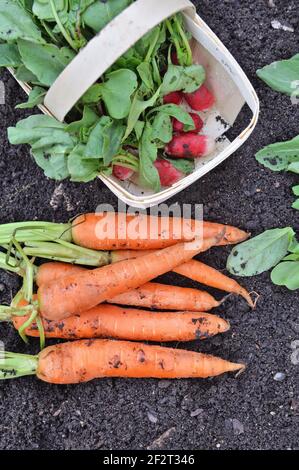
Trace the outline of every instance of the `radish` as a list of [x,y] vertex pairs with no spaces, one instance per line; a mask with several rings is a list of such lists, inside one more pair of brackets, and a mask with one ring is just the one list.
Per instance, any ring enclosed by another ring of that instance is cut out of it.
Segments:
[[164,96],[163,99],[164,104],[174,104],[179,105],[182,101],[183,97],[183,93],[179,91],[174,91],[176,92],[172,92]]
[[113,165],[113,175],[117,178],[122,181],[124,181],[130,178],[134,173],[135,172],[131,169],[118,165]]
[[174,135],[172,140],[165,148],[166,153],[174,157],[181,158],[195,158],[205,156],[209,154],[214,150],[215,146],[215,141],[210,137],[206,135],[197,135],[191,132],[186,133],[181,133]]
[[176,65],[180,65],[179,62],[178,58],[177,53],[176,51],[172,51],[171,56],[171,58],[172,64]]
[[206,87],[207,86],[202,85],[199,89],[192,93],[187,93],[183,94],[184,98],[192,109],[198,111],[202,111],[206,110],[210,108],[214,105],[215,101],[215,99],[213,95]]
[[[203,122],[199,115],[195,113],[189,113],[191,117],[193,120],[195,127],[195,129],[189,132],[196,133],[200,132],[202,128],[204,123]],[[184,132],[184,124],[175,118],[173,118],[172,121],[173,128],[174,132]]]
[[164,186],[170,186],[180,180],[184,175],[184,173],[183,173],[174,167],[169,161],[161,159],[159,159],[155,161],[154,165],[158,171],[160,179],[161,185]]

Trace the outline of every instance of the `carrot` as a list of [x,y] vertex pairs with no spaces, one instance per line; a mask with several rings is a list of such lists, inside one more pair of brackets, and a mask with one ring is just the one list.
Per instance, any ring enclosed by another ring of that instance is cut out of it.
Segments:
[[[71,224],[59,224],[41,221],[21,222],[0,225],[0,245],[8,245],[12,239],[29,244],[42,242],[50,244],[54,241],[60,243],[71,259],[73,263],[80,255],[83,259],[81,264],[87,264],[91,262],[94,267],[109,263],[106,257],[110,254],[105,252],[97,254],[90,251],[80,251],[80,247],[97,250],[108,250],[131,249],[143,250],[148,249],[160,249],[184,241],[191,241],[195,235],[201,235],[201,230],[204,239],[217,235],[219,227],[226,228],[226,237],[218,243],[222,245],[239,243],[247,239],[249,234],[237,228],[209,222],[190,219],[149,216],[143,215],[129,215],[118,213],[95,213],[82,215],[76,218]],[[48,256],[51,260],[56,255],[61,259],[61,250],[58,254],[49,252]],[[72,241],[80,246],[77,247],[71,244]],[[65,261],[56,257],[57,261]]]
[[220,224],[190,219],[172,218],[138,215],[116,214],[112,213],[90,214],[85,214],[78,217],[72,222],[72,236],[74,243],[83,247],[98,250],[116,250],[127,249],[138,250],[159,249],[176,244],[181,241],[189,241],[194,239],[194,234],[201,235],[201,227],[203,230],[203,238],[211,238],[218,234],[219,230],[226,228],[226,233],[224,238],[218,243],[223,245],[238,243],[248,238],[249,234],[237,228]]
[[[47,338],[75,339],[92,338],[109,338],[124,339],[136,341],[155,341],[159,342],[174,341],[189,341],[197,339],[204,339],[229,330],[230,326],[228,322],[215,315],[199,312],[151,312],[144,310],[125,308],[106,304],[102,304],[83,313],[74,315],[61,321],[50,321],[46,319],[42,319],[45,334]],[[5,318],[5,313],[0,314],[0,319],[13,322],[14,327],[18,330],[28,320],[29,316],[17,316],[9,312],[9,306]],[[33,322],[25,331],[26,336],[39,337],[38,326]]]
[[221,303],[208,293],[197,289],[181,287],[151,282],[145,284],[137,289],[126,292],[115,297],[107,301],[110,303],[155,309],[159,309],[199,311],[207,311],[220,305]]
[[[179,310],[200,311],[207,311],[220,305],[221,303],[208,293],[197,289],[187,288],[150,282],[140,287],[107,300],[109,303],[159,309]],[[36,281],[38,288],[42,285],[59,279],[67,275],[83,273],[86,269],[78,266],[70,265],[66,263],[60,263],[54,262],[52,263],[45,263],[39,267],[36,277]]]
[[253,309],[255,307],[255,303],[251,298],[249,292],[234,280],[225,275],[213,268],[199,261],[195,260],[191,260],[186,263],[179,266],[173,269],[173,272],[184,276],[205,285],[242,296],[248,303]]
[[52,320],[65,318],[73,314],[82,312],[118,295],[138,287],[190,259],[197,254],[208,249],[219,241],[225,233],[221,231],[216,237],[209,239],[178,244],[135,259],[122,261],[118,263],[73,275],[69,275],[40,286],[38,290],[38,306],[44,317]]
[[[213,268],[197,260],[191,260],[173,269],[173,272],[184,276],[205,285],[216,288],[220,290],[242,296],[253,309],[256,306],[252,299],[249,292],[236,281],[225,275]],[[126,305],[132,305],[152,308],[153,305],[157,305],[161,310],[162,306],[161,301],[166,305],[166,302],[172,302],[171,296],[165,296],[166,292],[163,289],[163,301],[161,296],[161,291],[154,293],[154,287],[150,287],[155,283],[149,283],[144,293],[144,286],[139,288],[113,298],[111,302]],[[65,263],[52,262],[54,263],[45,263],[38,268],[36,278],[36,282],[38,286],[45,284],[69,274],[81,273],[87,270],[85,268]],[[219,305],[221,302],[216,305],[216,300],[207,293],[196,289],[190,289],[190,296],[194,295],[191,302],[191,297],[184,300],[185,303],[178,304],[178,309],[182,309],[193,310],[192,305],[199,305],[194,309],[202,311],[209,310]],[[135,257],[142,256],[143,251],[130,251],[131,255]],[[169,303],[166,308],[175,310],[177,307],[171,307]],[[175,288],[179,294],[179,289],[184,289],[187,294],[187,288]],[[121,251],[117,253],[124,254],[124,259],[126,259],[125,251]],[[140,297],[146,293],[146,297],[142,299]],[[198,304],[194,303],[197,297]]]
[[0,379],[14,378],[26,375],[35,375],[43,381],[55,384],[72,384],[86,382],[96,378],[111,377],[150,378],[205,378],[219,375],[226,372],[240,371],[245,368],[244,364],[232,363],[220,358],[200,353],[189,351],[131,342],[100,339],[84,340],[69,342],[47,347],[36,356],[17,354],[4,351],[0,351],[1,366],[0,373]]

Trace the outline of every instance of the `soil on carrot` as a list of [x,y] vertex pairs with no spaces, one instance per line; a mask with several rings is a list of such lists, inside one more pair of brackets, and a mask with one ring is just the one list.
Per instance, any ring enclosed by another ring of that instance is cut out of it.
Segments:
[[[0,449],[217,449],[298,449],[297,425],[299,401],[296,377],[298,366],[291,363],[291,342],[299,338],[298,294],[273,286],[266,273],[254,278],[242,281],[245,287],[261,294],[256,310],[250,311],[244,300],[231,297],[216,311],[231,322],[231,331],[218,337],[183,345],[189,349],[208,352],[235,361],[243,361],[249,366],[237,379],[230,375],[207,380],[176,380],[172,381],[104,379],[76,386],[51,386],[32,377],[0,383]],[[274,226],[292,226],[298,230],[298,213],[291,209],[293,198],[290,188],[297,178],[289,174],[276,174],[260,166],[253,156],[262,147],[277,140],[287,140],[298,134],[299,105],[293,106],[289,98],[271,90],[256,77],[255,70],[277,59],[288,58],[298,52],[298,4],[296,0],[266,1],[231,1],[203,0],[198,2],[200,14],[231,51],[250,78],[261,99],[261,116],[255,133],[241,149],[216,169],[173,199],[172,203],[204,203],[204,214],[207,219],[233,224],[256,234]],[[0,156],[1,179],[0,222],[36,219],[63,221],[85,211],[93,211],[99,203],[110,203],[116,207],[118,201],[100,181],[82,185],[65,182],[59,183],[46,179],[30,157],[27,146],[9,146],[5,129],[27,114],[13,107],[24,100],[24,94],[12,77],[4,71],[1,75],[5,89],[5,105],[1,105]],[[38,342],[32,338],[28,347],[23,344],[11,325],[2,324],[0,338],[8,350],[30,353],[37,352]],[[1,272],[0,283],[1,304],[9,301],[18,284],[13,276]],[[223,270],[229,249],[217,247],[201,259]],[[197,287],[193,283],[173,275],[166,275],[162,281],[174,281],[183,286]],[[275,20],[294,28],[295,32],[273,29],[270,20]],[[221,293],[211,290],[219,299]]]

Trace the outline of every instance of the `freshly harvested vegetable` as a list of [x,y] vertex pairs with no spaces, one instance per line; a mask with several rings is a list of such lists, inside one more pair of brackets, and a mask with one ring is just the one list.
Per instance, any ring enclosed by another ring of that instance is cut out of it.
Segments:
[[[22,120],[14,127],[8,129],[9,142],[13,144],[30,144],[32,156],[48,178],[59,180],[69,178],[75,182],[87,182],[102,174],[112,174],[122,180],[131,179],[133,172],[138,173],[140,185],[158,192],[161,188],[159,176],[154,164],[160,152],[171,139],[171,117],[161,107],[167,103],[176,108],[175,114],[189,114],[179,106],[182,100],[182,92],[194,92],[205,81],[205,70],[201,65],[193,64],[192,53],[189,41],[192,37],[187,31],[181,14],[176,14],[154,28],[129,49],[102,77],[88,89],[68,115],[64,124],[49,116],[34,115]],[[131,4],[134,0],[106,0],[68,1],[56,0],[12,1],[0,0],[0,65],[13,67],[17,78],[28,83],[32,90],[26,103],[22,103],[19,107],[30,108],[42,104],[48,89],[80,50],[116,16]],[[173,53],[176,57],[176,65],[170,61]]]
[[[76,259],[83,253],[85,258],[89,257],[96,260],[94,266],[106,264],[102,256],[109,260],[110,253],[102,253],[96,254],[93,250],[109,250],[126,249],[135,250],[158,249],[184,241],[192,240],[195,235],[200,235],[201,227],[203,231],[203,238],[209,238],[215,236],[220,230],[225,228],[225,234],[219,243],[224,245],[239,243],[247,239],[249,234],[235,227],[204,221],[190,219],[161,217],[108,212],[106,213],[93,213],[81,215],[68,224],[57,224],[43,221],[21,222],[0,225],[0,245],[8,245],[13,238],[19,242],[25,242],[29,244],[40,244],[52,241],[59,242],[63,248],[56,244],[52,244],[51,259],[55,260],[55,249],[59,250],[59,259],[63,254],[63,249],[70,248],[71,262],[77,263]],[[80,246],[90,249],[92,251],[81,251]],[[75,253],[76,245],[70,245],[71,241],[79,245]],[[35,253],[34,255],[43,257],[42,254]],[[89,261],[81,264],[90,265]],[[100,258],[101,264],[97,264]],[[66,260],[56,259],[60,261]]]
[[99,340],[82,340],[54,345],[46,348],[36,356],[18,354],[0,350],[1,367],[0,374],[1,379],[15,378],[28,375],[35,375],[40,379],[47,382],[58,384],[72,384],[86,382],[95,378],[112,377],[153,378],[205,378],[219,375],[226,372],[240,371],[245,368],[245,364],[232,363],[223,359],[200,353],[183,350],[167,348],[159,346],[151,346],[141,343],[123,341]]
[[215,99],[213,95],[208,89],[205,85],[203,85],[195,91],[191,93],[184,93],[184,98],[192,109],[198,111],[203,111],[207,110],[212,107],[215,103]]
[[130,179],[133,176],[134,172],[132,169],[119,165],[113,165],[113,175],[120,180],[123,181]]
[[192,132],[186,133],[179,133],[174,135],[171,142],[166,145],[165,150],[167,154],[177,158],[192,158],[192,159],[209,155],[215,148],[215,141],[210,137],[206,135],[198,135]]
[[213,296],[206,292],[195,289],[161,284],[159,283],[150,282],[143,285],[137,289],[135,289],[117,296],[108,301],[109,303],[116,304],[142,307],[160,310],[177,310],[200,311],[208,311],[215,307],[219,306],[222,302],[217,301]]
[[[288,171],[299,174],[299,135],[288,141],[275,143],[267,146],[262,149],[256,154],[256,158],[258,162],[265,166],[273,171]],[[299,195],[299,191],[297,186],[293,186],[293,193],[297,196]],[[292,206],[295,209],[299,209],[298,203],[299,199],[297,199]]]
[[[207,313],[183,311],[179,312],[152,312],[145,310],[118,307],[113,305],[102,304],[87,311],[69,317],[61,321],[50,321],[42,318],[45,336],[49,338],[59,338],[67,340],[97,338],[106,338],[123,339],[135,341],[155,341],[159,342],[176,341],[191,341],[197,339],[205,339],[229,330],[229,323],[217,316]],[[0,321],[12,321],[17,330],[28,320],[29,316],[18,316],[13,314],[13,310],[9,307],[0,307]],[[39,330],[35,322],[25,329],[25,334],[32,337],[39,337]]]
[[233,249],[227,260],[227,269],[232,274],[240,276],[253,276],[268,270],[280,262],[286,255],[290,246],[293,242],[295,233],[291,227],[281,228],[268,230],[261,234],[233,248]]
[[173,104],[180,105],[183,99],[183,93],[179,91],[175,91],[163,96],[163,100],[164,104]]
[[[238,243],[248,238],[249,234],[237,228],[233,227],[205,221],[202,222],[191,219],[171,218],[156,217],[152,216],[108,213],[104,214],[95,214],[92,213],[79,216],[72,222],[72,237],[75,244],[92,249],[130,249],[134,250],[157,249],[175,244],[179,241],[185,241],[192,240],[196,234],[201,234],[196,231],[201,229],[201,222],[203,231],[203,238],[211,238],[225,228],[225,236],[218,242],[222,244]],[[118,234],[118,239],[113,239],[107,238],[107,227],[114,227],[110,224],[115,224],[116,231],[111,235]],[[130,239],[130,226],[136,239]]]
[[261,69],[257,70],[257,75],[268,85],[274,90],[284,93],[295,98],[299,96],[299,86],[298,82],[299,72],[299,54],[295,54],[292,58],[286,60],[276,61],[271,64],[266,66]]
[[177,266],[187,261],[197,254],[208,249],[218,243],[226,231],[220,230],[215,237],[201,241],[195,240],[191,242],[187,242],[165,248],[136,259],[122,261],[118,263],[89,271],[76,275],[69,275],[38,288],[38,307],[43,316],[51,320],[63,319],[76,313],[82,312],[127,291],[137,288],[156,277],[165,273]]
[[[192,132],[196,133],[200,132],[203,126],[203,121],[198,114],[194,113],[190,113],[190,115],[194,123],[195,128]],[[185,128],[184,123],[175,118],[172,119],[172,124],[174,132],[181,132],[188,131]]]
[[255,307],[255,303],[252,299],[249,292],[238,283],[234,280],[225,275],[213,268],[199,261],[195,260],[191,260],[173,269],[173,272],[177,273],[202,284],[227,292],[242,296],[253,309]]
[[[148,283],[139,288],[117,296],[107,302],[161,309],[206,311],[218,306],[222,301],[218,302],[208,293],[194,289],[177,287],[154,283]],[[215,269],[197,260],[191,260],[173,269],[172,271],[202,284],[227,292],[242,296],[253,309],[255,305],[248,292],[234,280],[226,276]],[[52,262],[43,264],[38,268],[35,279],[37,286],[54,281],[67,275],[83,273],[87,268],[65,263]],[[143,252],[138,251],[131,253],[133,257],[137,257],[144,256]]]
[[158,171],[161,184],[161,186],[167,187],[172,185],[174,184],[181,179],[184,175],[184,173],[176,168],[171,162],[165,159],[161,159],[156,160],[154,164],[155,167]]

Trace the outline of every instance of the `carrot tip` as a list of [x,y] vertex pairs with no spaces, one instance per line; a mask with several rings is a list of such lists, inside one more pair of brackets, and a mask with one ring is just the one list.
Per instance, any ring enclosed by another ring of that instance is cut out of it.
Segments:
[[255,309],[256,307],[256,305],[260,297],[260,293],[259,295],[256,291],[251,291],[251,293],[250,291],[248,295],[250,296],[253,295],[255,296],[255,298],[253,302],[251,298],[251,300],[253,304],[253,307],[251,308]]
[[234,294],[232,293],[230,293],[226,295],[219,301],[219,306],[221,305],[229,298]]
[[238,365],[240,366],[240,368],[237,373],[236,372],[235,378],[239,377],[245,370],[247,368],[246,364],[242,363]]

